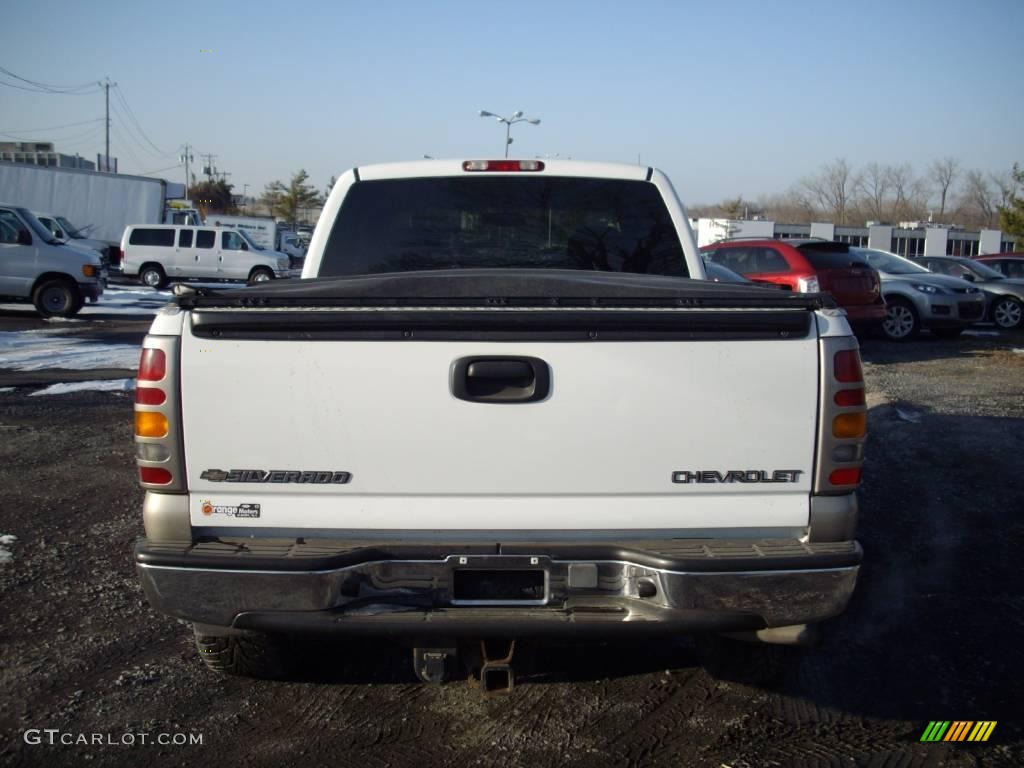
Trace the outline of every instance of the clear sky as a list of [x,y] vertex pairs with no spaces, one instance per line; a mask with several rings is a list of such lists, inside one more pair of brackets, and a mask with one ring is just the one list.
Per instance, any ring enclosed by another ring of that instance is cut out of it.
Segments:
[[[0,26],[0,66],[30,80],[73,86],[109,76],[120,88],[144,132],[164,155],[145,144],[115,97],[111,154],[119,157],[122,173],[171,167],[186,140],[200,153],[213,153],[238,192],[259,193],[267,182],[306,167],[318,189],[352,165],[423,157],[501,157],[504,127],[476,115],[480,109],[509,114],[518,109],[542,119],[541,126],[516,125],[512,156],[554,155],[655,165],[668,173],[685,202],[713,202],[729,196],[779,192],[838,156],[853,164],[910,162],[920,172],[936,157],[954,156],[966,167],[1001,173],[1024,157],[1024,0],[745,2],[428,2],[368,0],[361,2],[191,2],[6,0]],[[31,130],[103,118],[103,93],[77,95],[38,94],[0,86],[0,133],[56,142],[58,149],[92,158],[103,149],[101,121],[50,131]],[[160,176],[181,182],[184,171],[173,168]]]

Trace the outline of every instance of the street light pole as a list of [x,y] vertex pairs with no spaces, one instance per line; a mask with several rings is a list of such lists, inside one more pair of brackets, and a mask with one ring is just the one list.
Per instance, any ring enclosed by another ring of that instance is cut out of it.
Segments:
[[506,127],[505,158],[508,158],[509,152],[509,148],[513,140],[510,133],[512,124],[522,122],[526,122],[532,125],[539,125],[542,121],[537,118],[530,118],[524,117],[521,110],[514,112],[511,117],[507,118],[492,112],[480,110],[478,114],[481,117],[494,117],[500,123],[504,123]]

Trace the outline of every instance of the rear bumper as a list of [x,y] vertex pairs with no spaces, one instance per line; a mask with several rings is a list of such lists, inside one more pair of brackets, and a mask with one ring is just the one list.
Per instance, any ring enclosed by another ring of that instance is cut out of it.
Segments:
[[[143,539],[134,547],[137,571],[151,605],[161,612],[192,622],[244,630],[426,636],[546,635],[603,636],[751,630],[821,621],[843,611],[853,591],[862,554],[857,541],[812,544],[791,540],[750,541],[678,540],[607,545],[588,543],[375,544],[355,542],[240,539],[196,544],[150,544]],[[458,595],[454,573],[464,570],[543,572],[543,591],[525,600],[475,600]]]

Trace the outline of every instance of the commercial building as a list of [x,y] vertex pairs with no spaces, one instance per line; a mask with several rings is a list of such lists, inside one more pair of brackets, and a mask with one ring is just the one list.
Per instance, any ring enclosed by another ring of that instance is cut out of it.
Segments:
[[885,225],[874,225],[863,227],[840,226],[829,223],[814,223],[806,225],[782,224],[771,221],[755,220],[703,219],[691,220],[700,247],[730,237],[759,237],[776,239],[813,237],[883,250],[910,257],[947,255],[972,256],[1010,252],[1015,249],[1013,237],[994,229],[972,231],[923,223],[913,228]]
[[96,163],[83,159],[79,154],[69,155],[57,152],[52,142],[0,142],[0,161],[55,167],[75,168],[89,170],[96,170]]

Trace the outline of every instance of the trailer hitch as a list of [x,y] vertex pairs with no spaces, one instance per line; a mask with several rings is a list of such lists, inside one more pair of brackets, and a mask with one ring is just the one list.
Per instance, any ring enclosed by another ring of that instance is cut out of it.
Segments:
[[481,655],[482,663],[479,676],[479,683],[482,690],[487,694],[495,694],[510,693],[514,686],[514,674],[512,664],[515,648],[515,640],[481,640]]

